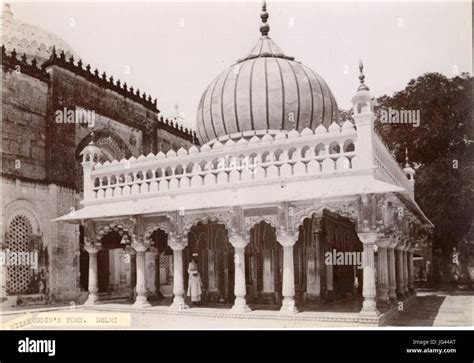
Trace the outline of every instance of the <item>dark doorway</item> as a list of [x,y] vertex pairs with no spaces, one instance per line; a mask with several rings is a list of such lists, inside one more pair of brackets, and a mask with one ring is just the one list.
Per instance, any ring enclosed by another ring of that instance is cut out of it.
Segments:
[[109,284],[110,278],[109,273],[110,275],[109,268],[109,250],[100,250],[97,255],[98,273],[98,291],[99,293],[108,291]]
[[193,253],[198,253],[197,259],[199,270],[205,291],[203,298],[204,302],[222,304],[232,304],[235,298],[234,293],[234,250],[228,239],[227,231],[224,225],[216,223],[209,223],[207,224],[199,224],[193,227],[188,235],[188,247],[185,251],[185,267],[186,287],[188,278],[187,269],[188,265]]
[[172,260],[173,253],[172,249],[168,245],[168,236],[166,232],[161,229],[158,229],[152,232],[150,239],[153,241],[153,246],[156,248],[157,252],[155,255],[155,287],[156,291],[155,295],[150,298],[158,298],[160,299],[164,297],[159,288],[163,285],[169,285],[170,289],[172,288],[172,279],[173,269]]
[[80,225],[79,229],[80,235],[79,234],[80,252],[79,260],[80,278],[80,286],[83,291],[87,291],[88,289],[88,276],[89,260],[89,256],[87,252],[84,248],[84,226]]
[[263,304],[281,304],[282,299],[281,295],[282,281],[283,251],[280,244],[277,242],[275,230],[272,226],[267,223],[262,221],[254,226],[251,230],[250,235],[250,241],[245,250],[246,260],[246,276],[248,300],[250,303]]

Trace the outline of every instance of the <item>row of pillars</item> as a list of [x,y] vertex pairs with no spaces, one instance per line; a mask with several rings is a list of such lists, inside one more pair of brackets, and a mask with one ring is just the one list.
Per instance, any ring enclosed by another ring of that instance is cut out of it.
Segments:
[[414,247],[409,243],[403,243],[396,241],[392,241],[388,239],[380,239],[377,241],[378,253],[378,264],[377,269],[378,273],[377,280],[377,299],[382,303],[396,302],[398,300],[402,300],[415,293],[414,284],[414,270],[413,259]]
[[[283,301],[282,312],[296,313],[294,273],[293,247],[298,238],[298,234],[278,234],[278,242],[283,246],[283,284],[282,289]],[[235,278],[234,289],[235,299],[232,310],[236,312],[246,312],[250,311],[246,301],[245,255],[245,248],[249,241],[237,234],[230,234],[229,241],[234,247]],[[173,286],[173,302],[171,307],[180,310],[188,308],[185,302],[183,251],[187,244],[179,239],[168,237],[168,244],[173,251],[173,267],[174,271]],[[133,237],[131,246],[136,252],[136,298],[134,306],[142,308],[150,306],[146,294],[145,253],[150,246],[142,239]],[[97,255],[101,248],[100,243],[92,243],[87,240],[84,246],[89,255],[89,274],[88,287],[89,295],[85,305],[95,305],[98,301],[98,276]]]
[[[283,312],[294,313],[298,312],[295,302],[294,265],[293,254],[293,247],[298,238],[298,235],[278,234],[277,239],[283,248],[283,282],[282,286],[283,304],[281,310]],[[251,311],[246,302],[245,252],[245,248],[249,241],[239,235],[230,233],[229,237],[229,241],[234,248],[235,277],[234,288],[235,301],[231,311],[238,313],[243,313]],[[171,307],[180,310],[187,308],[184,297],[183,257],[182,252],[186,245],[185,243],[171,240],[168,243],[172,249],[174,258],[173,301]]]
[[[414,276],[413,255],[414,249],[409,242],[403,243],[375,233],[358,233],[359,238],[363,244],[363,259],[364,263],[363,276],[363,306],[360,314],[363,316],[372,317],[378,316],[377,302],[382,305],[394,304],[398,301],[403,300],[416,293],[414,286]],[[377,266],[375,266],[375,245],[378,251]]]
[[[132,244],[131,246],[136,253],[136,297],[134,306],[139,307],[147,307],[152,305],[147,301],[146,290],[146,277],[145,254],[149,247],[149,244],[140,239],[133,238]],[[89,293],[88,298],[85,303],[85,305],[95,305],[98,301],[98,269],[97,256],[102,247],[100,243],[93,243],[86,239],[84,247],[88,253],[89,257],[88,289]]]
[[[371,316],[378,316],[377,299],[382,303],[388,303],[392,300],[402,299],[414,292],[413,279],[414,272],[413,265],[413,251],[408,244],[392,243],[389,239],[381,238],[375,233],[358,233],[359,237],[363,244],[363,306],[360,314]],[[289,234],[281,231],[277,235],[277,239],[283,248],[283,276],[282,291],[283,299],[281,312],[288,313],[298,313],[295,301],[295,290],[293,249],[299,234]],[[234,246],[235,280],[234,289],[235,299],[232,311],[241,313],[250,311],[246,301],[245,254],[245,248],[250,241],[237,234],[229,233],[229,242]],[[186,309],[184,284],[183,251],[187,244],[183,240],[170,237],[167,243],[173,251],[173,266],[174,270],[173,287],[173,302],[171,307],[179,310]],[[133,237],[131,246],[136,252],[136,298],[134,306],[139,307],[150,307],[146,294],[145,253],[150,246],[142,239]],[[101,247],[100,244],[86,243],[85,248],[89,254],[89,297],[85,304],[96,304],[98,299],[97,255]],[[375,266],[375,244],[378,249],[378,267]]]

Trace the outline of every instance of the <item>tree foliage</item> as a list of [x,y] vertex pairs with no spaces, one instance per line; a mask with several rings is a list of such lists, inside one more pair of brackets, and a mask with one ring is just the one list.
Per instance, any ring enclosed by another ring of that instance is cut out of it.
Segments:
[[[383,96],[378,99],[376,129],[384,140],[395,157],[402,166],[405,162],[405,149],[408,150],[409,159],[416,171],[415,193],[417,202],[428,217],[435,224],[434,237],[434,245],[440,247],[447,252],[470,231],[472,219],[474,166],[472,157],[473,139],[472,90],[473,80],[467,73],[450,79],[440,73],[427,73],[408,83],[404,90],[397,92],[392,96]],[[420,111],[420,124],[417,128],[410,124],[381,123],[381,112],[389,110],[403,110]]]

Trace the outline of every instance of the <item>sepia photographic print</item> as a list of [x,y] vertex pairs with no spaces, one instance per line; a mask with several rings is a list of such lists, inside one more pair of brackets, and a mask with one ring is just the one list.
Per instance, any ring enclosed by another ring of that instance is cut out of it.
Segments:
[[410,339],[397,340],[393,358],[446,360],[473,358],[472,339],[474,304],[474,273],[472,65],[472,4],[468,1],[368,2],[273,1],[105,2],[2,2],[1,41],[2,50],[0,296],[1,359],[8,359],[72,359],[61,339],[87,332],[92,346],[106,335],[126,331],[128,341],[111,339],[111,345],[134,344],[139,333],[153,346],[153,334],[221,331],[220,344],[230,344],[225,331],[304,333],[303,339],[326,339],[340,332],[355,344],[358,334],[372,334],[374,349],[383,349],[382,339],[402,330]]

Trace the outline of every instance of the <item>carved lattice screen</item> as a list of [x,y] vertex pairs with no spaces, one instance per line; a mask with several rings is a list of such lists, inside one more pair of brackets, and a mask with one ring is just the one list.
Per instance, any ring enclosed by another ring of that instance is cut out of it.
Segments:
[[[32,232],[32,228],[28,218],[22,215],[17,215],[11,222],[8,229],[6,248],[11,252],[30,252],[30,247]],[[12,295],[28,293],[28,288],[32,275],[32,270],[30,266],[22,264],[23,265],[8,265],[7,270],[8,271],[7,278],[7,294]]]

